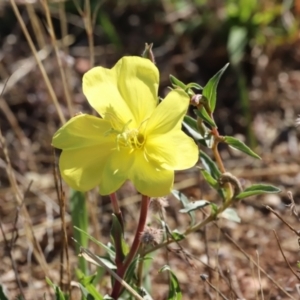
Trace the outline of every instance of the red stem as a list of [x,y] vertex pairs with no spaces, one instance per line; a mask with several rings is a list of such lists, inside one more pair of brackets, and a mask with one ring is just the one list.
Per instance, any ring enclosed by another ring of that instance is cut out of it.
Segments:
[[[126,272],[128,268],[135,256],[138,251],[140,244],[140,236],[144,229],[146,223],[148,210],[150,201],[150,197],[146,196],[145,197],[143,194],[141,203],[140,216],[137,229],[135,235],[130,251],[127,256],[125,260],[123,265],[117,270],[117,274],[123,279]],[[111,296],[114,299],[118,299],[122,286],[119,281],[116,281],[113,288]]]

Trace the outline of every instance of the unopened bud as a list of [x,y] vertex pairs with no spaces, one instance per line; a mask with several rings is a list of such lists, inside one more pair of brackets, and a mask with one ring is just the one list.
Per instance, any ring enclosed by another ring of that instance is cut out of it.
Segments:
[[202,98],[202,95],[200,94],[196,94],[192,96],[190,102],[190,104],[197,107],[199,105]]

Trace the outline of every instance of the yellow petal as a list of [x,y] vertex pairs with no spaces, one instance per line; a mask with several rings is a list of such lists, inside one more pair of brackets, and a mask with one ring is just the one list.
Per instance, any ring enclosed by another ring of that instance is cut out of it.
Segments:
[[157,94],[159,78],[159,74],[157,69],[153,63],[147,59],[138,57],[123,57],[112,69],[108,69],[101,67],[96,67],[87,72],[83,78],[83,91],[90,104],[103,118],[108,109],[114,109],[117,118],[121,120],[125,124],[132,119],[131,126],[136,127],[140,125],[145,120],[150,116],[157,104]]
[[110,154],[110,152],[105,149],[102,149],[98,146],[92,146],[92,147],[70,150],[64,150],[60,156],[59,165],[62,177],[67,184],[76,190],[83,191],[87,191],[99,185],[101,180],[102,175],[105,164]]
[[69,150],[83,148],[97,145],[100,146],[104,144],[108,147],[107,145],[108,143],[112,145],[115,143],[113,135],[107,135],[107,133],[111,128],[110,123],[102,119],[92,116],[83,114],[72,118],[54,134],[52,141],[52,145],[57,148],[62,149]]
[[198,147],[195,143],[194,140],[189,137],[179,129],[178,129],[163,135],[156,135],[147,137],[147,142],[145,146],[146,157],[151,161],[155,162],[162,168],[169,170],[182,170],[190,168],[194,166],[198,160]]
[[180,90],[172,90],[160,104],[158,105],[148,121],[146,129],[146,135],[164,134],[174,129],[181,128],[181,125],[183,118],[187,111],[189,103],[189,98],[186,93]]
[[86,191],[96,187],[100,183],[104,167],[107,160],[116,146],[115,136],[106,134],[111,128],[110,123],[102,119],[88,115],[79,115],[70,120],[55,133],[52,142],[53,146],[63,150],[59,161],[59,165],[62,176],[66,183],[76,190],[82,191]]
[[164,196],[170,193],[173,186],[174,178],[174,172],[169,170],[158,169],[155,165],[145,159],[143,151],[138,151],[135,156],[135,160],[134,163],[129,171],[129,178],[133,183],[136,187],[137,191],[144,195],[152,197],[159,197]]
[[120,188],[128,178],[128,173],[130,169],[133,164],[135,156],[134,153],[130,153],[130,149],[126,149],[119,149],[114,150],[108,159],[103,170],[103,176],[101,182],[100,189],[99,191],[101,195],[108,195],[114,192]]

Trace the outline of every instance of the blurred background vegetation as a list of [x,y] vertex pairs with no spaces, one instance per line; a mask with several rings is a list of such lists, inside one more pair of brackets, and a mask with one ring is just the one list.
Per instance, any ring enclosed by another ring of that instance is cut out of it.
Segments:
[[[13,3],[17,6],[21,17],[48,76],[62,112],[67,120],[78,111],[91,112],[82,94],[81,85],[82,75],[95,64],[110,67],[123,55],[141,55],[146,43],[152,43],[157,66],[160,71],[161,80],[160,95],[166,94],[170,73],[184,82],[196,82],[203,85],[229,61],[230,66],[220,81],[215,119],[221,135],[239,135],[264,158],[261,163],[239,162],[242,167],[261,168],[267,172],[254,175],[255,180],[270,179],[277,185],[290,187],[296,195],[300,195],[297,185],[299,181],[298,170],[299,155],[297,134],[294,128],[294,121],[300,110],[299,92],[300,88],[300,1],[285,0],[281,1],[269,0],[139,0],[110,0],[104,1],[92,0],[54,1],[0,0],[0,98],[0,124],[2,133],[5,138],[12,165],[20,184],[32,178],[39,183],[38,190],[45,189],[49,197],[55,197],[51,176],[52,152],[50,145],[51,138],[61,121],[51,94],[36,62],[35,57],[13,8]],[[8,233],[13,231],[12,221],[15,214],[15,203],[11,202],[12,196],[9,189],[9,181],[4,171],[6,166],[0,151],[0,217],[6,225]],[[45,215],[44,204],[31,199],[27,204],[34,225],[41,223],[40,214]],[[226,151],[222,154],[230,167],[237,167],[238,154]],[[284,163],[288,172],[283,177],[271,178],[280,163]],[[60,74],[60,67],[67,71],[66,88]],[[200,198],[199,192],[192,190],[188,194]],[[57,253],[52,249],[48,261]],[[68,97],[73,104],[68,103]]]

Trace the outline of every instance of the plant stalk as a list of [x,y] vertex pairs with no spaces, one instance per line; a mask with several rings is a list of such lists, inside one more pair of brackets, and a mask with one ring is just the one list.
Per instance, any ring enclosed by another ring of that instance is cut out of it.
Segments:
[[[117,274],[120,278],[124,279],[125,274],[128,268],[132,262],[136,255],[140,246],[140,236],[144,229],[146,223],[149,205],[150,201],[150,197],[146,196],[145,197],[143,194],[141,203],[140,216],[138,224],[133,243],[132,244],[130,251],[127,256],[122,266],[117,270]],[[122,286],[119,281],[116,281],[113,288],[111,296],[114,299],[118,299],[119,296],[121,292]]]

